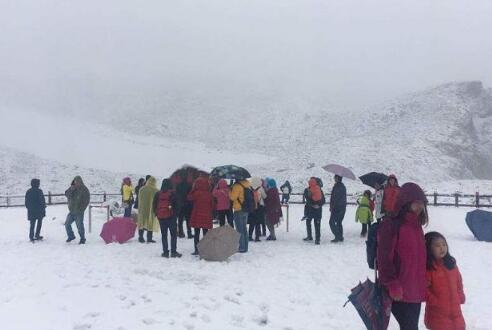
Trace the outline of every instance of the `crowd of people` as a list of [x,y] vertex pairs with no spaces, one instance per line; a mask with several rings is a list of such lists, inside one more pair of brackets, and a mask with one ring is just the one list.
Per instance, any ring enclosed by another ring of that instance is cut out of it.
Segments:
[[[423,228],[428,224],[427,200],[423,190],[415,183],[406,183],[400,187],[396,176],[390,175],[385,183],[375,185],[375,191],[366,190],[358,200],[355,220],[361,223],[361,237],[367,237],[368,258],[369,266],[377,269],[380,283],[385,287],[392,301],[391,311],[402,330],[417,330],[422,303],[426,301],[425,324],[431,330],[465,330],[465,323],[460,307],[465,301],[462,279],[455,260],[450,254],[445,237],[436,231],[425,234]],[[260,242],[268,228],[268,241],[276,241],[275,226],[282,221],[282,204],[288,203],[293,189],[287,180],[278,190],[275,179],[254,177],[250,179],[229,180],[211,178],[204,172],[181,169],[162,181],[159,190],[155,178],[150,175],[139,180],[134,189],[130,178],[124,178],[121,186],[122,202],[125,217],[131,217],[133,208],[137,210],[138,238],[139,243],[155,243],[153,233],[160,230],[162,239],[162,257],[180,258],[182,254],[177,251],[177,238],[194,239],[194,255],[200,255],[197,246],[200,240],[213,226],[213,222],[216,218],[220,226],[228,225],[236,229],[240,236],[238,253],[247,253],[249,242]],[[321,178],[311,177],[303,194],[305,223],[307,235],[303,240],[307,242],[313,241],[312,226],[314,222],[314,244],[320,245],[323,206],[326,202]],[[75,222],[80,238],[79,244],[85,244],[84,214],[90,200],[90,194],[81,177],[77,175],[66,192],[69,212],[65,224],[68,244],[76,238],[71,225]],[[341,176],[335,175],[335,183],[331,191],[329,205],[330,216],[329,223],[333,236],[332,243],[339,244],[344,241],[343,222],[347,206],[347,192]],[[42,221],[46,214],[46,205],[39,179],[33,179],[25,198],[30,223],[29,238],[32,242],[44,239],[41,235]],[[369,256],[373,246],[373,262]],[[371,238],[375,240],[375,244],[370,244]]]

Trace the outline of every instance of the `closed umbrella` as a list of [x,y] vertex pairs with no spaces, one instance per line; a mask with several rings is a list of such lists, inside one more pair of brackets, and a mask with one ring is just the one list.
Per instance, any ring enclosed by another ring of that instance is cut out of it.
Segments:
[[228,225],[227,225],[210,230],[199,243],[197,247],[201,258],[210,261],[224,261],[237,252],[239,247],[240,234]]
[[330,164],[322,167],[325,170],[339,176],[347,178],[353,180],[357,180],[357,179],[354,173],[349,169],[343,166],[335,164]]
[[126,242],[135,236],[135,232],[137,227],[136,223],[134,222],[132,218],[116,217],[109,221],[104,224],[100,235],[107,244],[114,242],[122,243]]

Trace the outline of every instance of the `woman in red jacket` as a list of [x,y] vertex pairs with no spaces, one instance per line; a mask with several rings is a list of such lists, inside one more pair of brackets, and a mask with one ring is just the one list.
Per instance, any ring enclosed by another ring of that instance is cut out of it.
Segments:
[[456,264],[456,260],[449,253],[447,242],[443,235],[437,232],[430,232],[425,235],[427,254],[427,271],[426,275],[428,284],[425,314],[425,324],[428,329],[435,330],[465,330],[465,322],[461,310],[461,304],[465,304],[465,298],[461,275]]
[[388,182],[384,189],[383,198],[383,210],[387,216],[394,216],[396,211],[395,207],[398,195],[400,188],[398,184],[398,180],[394,174],[391,174],[388,178]]
[[198,177],[195,182],[192,190],[188,196],[188,200],[193,201],[193,208],[191,214],[191,225],[194,229],[194,242],[195,250],[191,255],[199,255],[197,247],[199,241],[200,229],[202,229],[204,236],[208,230],[213,228],[213,216],[214,202],[212,193],[210,190],[210,185],[208,179],[203,177]]
[[395,206],[398,214],[395,218],[385,217],[381,223],[378,230],[377,264],[379,269],[380,282],[384,285],[393,301],[392,308],[392,313],[399,324],[401,330],[417,330],[421,307],[421,303],[426,299],[426,249],[422,226],[428,223],[426,208],[427,200],[424,193],[420,187],[413,183],[406,183],[401,188]]

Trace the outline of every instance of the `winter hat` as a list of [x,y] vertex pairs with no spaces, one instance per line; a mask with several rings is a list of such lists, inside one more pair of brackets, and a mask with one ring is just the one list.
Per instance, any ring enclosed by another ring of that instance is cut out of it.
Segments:
[[269,189],[278,187],[277,186],[276,182],[273,178],[269,178],[267,182],[267,188]]
[[221,189],[227,189],[228,187],[228,185],[225,179],[220,179],[218,182],[218,188]]
[[412,182],[408,182],[403,185],[400,189],[395,205],[395,211],[398,212],[405,206],[410,203],[414,201],[421,201],[427,204],[428,202],[424,192],[420,186]]

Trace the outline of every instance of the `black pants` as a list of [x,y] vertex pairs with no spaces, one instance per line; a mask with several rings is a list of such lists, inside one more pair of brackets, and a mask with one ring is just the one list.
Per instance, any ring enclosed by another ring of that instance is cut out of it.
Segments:
[[362,228],[361,235],[366,235],[368,230],[368,224],[362,224]]
[[345,213],[345,209],[340,211],[333,211],[331,214],[329,222],[330,227],[333,234],[334,235],[336,240],[342,241],[343,239],[343,228],[342,224],[344,217]]
[[173,253],[177,251],[177,225],[176,218],[174,217],[169,217],[171,218],[163,219],[159,219],[160,228],[161,232],[162,240],[163,252],[169,252],[168,243],[168,229],[171,237],[171,252]]
[[217,214],[219,221],[220,226],[224,226],[225,224],[226,219],[227,217],[227,222],[233,229],[234,227],[233,217],[233,213],[230,209],[228,210],[223,210],[217,211]]
[[400,330],[418,330],[418,324],[420,315],[421,307],[421,303],[413,303],[397,302],[393,302],[392,307],[392,313],[400,326]]
[[289,202],[290,196],[289,194],[282,194],[282,198],[281,203],[284,204]]
[[[30,220],[30,227],[29,236],[30,240],[34,240],[32,239],[37,238],[40,236],[40,233],[42,225],[42,218],[37,218],[39,219]],[[35,234],[34,236],[34,229],[36,225],[36,229]],[[37,222],[37,226],[36,224]]]
[[209,229],[199,228],[194,228],[194,243],[195,251],[198,251],[197,246],[200,240],[199,235],[200,237],[200,229],[203,231],[203,236],[205,236]]
[[186,224],[186,228],[188,236],[191,236],[190,217],[190,212],[189,214],[188,210],[183,210],[179,213],[178,220],[178,233],[181,237],[182,236],[184,235],[183,226],[184,221]]

